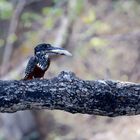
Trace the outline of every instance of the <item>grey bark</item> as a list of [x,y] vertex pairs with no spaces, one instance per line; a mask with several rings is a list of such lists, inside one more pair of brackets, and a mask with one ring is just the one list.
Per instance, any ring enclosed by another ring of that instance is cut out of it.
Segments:
[[93,114],[96,115],[108,116],[112,117],[126,115],[135,115],[140,114],[140,84],[131,83],[127,82],[123,82],[108,80],[102,80],[88,81],[82,80],[76,77],[74,73],[68,72],[62,72],[56,77],[48,80],[48,79],[41,80],[39,79],[24,81],[0,81],[0,112],[15,112],[20,110],[45,109],[57,109],[67,111],[71,113]]

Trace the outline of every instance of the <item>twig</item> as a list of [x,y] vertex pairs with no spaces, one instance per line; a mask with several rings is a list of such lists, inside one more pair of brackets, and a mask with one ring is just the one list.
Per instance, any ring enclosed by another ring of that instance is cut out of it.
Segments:
[[57,47],[57,45],[65,48],[67,45],[69,41],[69,39],[71,36],[71,34],[74,22],[76,18],[76,6],[78,3],[78,1],[76,0],[72,0],[68,2],[67,14],[64,15],[62,20],[62,24],[60,28],[58,33],[56,34],[58,34],[56,38],[55,44]]
[[44,109],[55,109],[64,110],[73,113],[93,114],[95,115],[110,116],[112,117],[124,115],[135,115],[140,114],[140,100],[139,102],[140,94],[140,84],[107,80],[85,81],[78,78],[71,72],[62,72],[59,76],[49,80],[45,79],[46,80],[40,80],[38,79],[26,81],[0,81],[0,112],[13,112],[21,110]]
[[9,62],[13,49],[13,45],[15,36],[19,21],[21,15],[25,7],[26,6],[34,2],[38,1],[40,0],[29,0],[31,1],[25,0],[18,0],[18,2],[12,15],[13,15],[10,22],[8,34],[6,43],[4,51],[3,59],[1,69],[1,75],[2,75],[7,72],[7,69],[9,65],[10,60]]
[[10,24],[9,29],[7,40],[5,47],[3,58],[2,67],[2,71],[1,69],[2,74],[4,73],[8,66],[11,55],[13,48],[13,43],[14,43],[13,39],[15,35],[18,24],[19,18],[26,4],[26,0],[19,0],[19,1],[13,13],[13,16],[12,16]]

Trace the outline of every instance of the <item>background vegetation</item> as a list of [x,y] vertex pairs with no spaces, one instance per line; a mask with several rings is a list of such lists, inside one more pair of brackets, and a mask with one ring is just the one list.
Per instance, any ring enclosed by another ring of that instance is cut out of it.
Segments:
[[[140,82],[140,12],[140,0],[60,0],[4,0],[0,0],[0,45],[1,79],[20,79],[24,76],[24,72],[28,59],[33,53],[33,48],[39,43],[44,42],[53,44],[57,46],[64,47],[72,53],[74,57],[54,57],[50,68],[46,74],[46,78],[50,78],[56,76],[61,70],[70,70],[83,79],[111,79],[127,81]],[[131,117],[126,117],[110,118],[95,116],[75,114],[75,115],[61,111],[53,111],[44,110],[40,111],[26,111],[13,114],[0,114],[0,140],[122,140],[126,139],[131,140],[140,140],[140,121],[139,116]]]

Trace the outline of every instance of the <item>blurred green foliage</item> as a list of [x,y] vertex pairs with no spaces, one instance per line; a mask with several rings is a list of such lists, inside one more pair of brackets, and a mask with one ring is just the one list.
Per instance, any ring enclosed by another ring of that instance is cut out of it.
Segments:
[[0,39],[0,47],[2,47],[3,46],[5,41],[3,40],[5,39]]
[[62,14],[62,9],[61,8],[57,8],[56,6],[56,8],[50,7],[46,7],[42,9],[42,13],[44,17],[45,16],[46,17],[44,21],[44,27],[51,29],[53,26],[55,21],[54,17],[60,17]]
[[24,23],[24,27],[31,27],[32,26],[32,22],[36,21],[40,21],[41,20],[41,16],[39,14],[31,12],[24,12],[21,17],[22,23],[23,25]]
[[13,5],[11,4],[12,3],[5,0],[0,0],[0,19],[3,20],[9,19],[11,17],[13,9]]
[[130,13],[128,14],[133,14],[133,16],[138,13],[139,13],[140,8],[139,4],[140,0],[127,0],[125,1],[121,2],[123,1],[118,1],[113,5],[115,9],[119,10],[123,12]]
[[[58,71],[68,69],[74,72],[77,76],[88,80],[109,78],[122,80],[139,81],[138,76],[139,68],[134,68],[139,65],[137,58],[139,54],[138,50],[139,44],[139,38],[133,36],[131,39],[131,32],[139,31],[140,23],[139,17],[140,11],[139,0],[77,0],[72,3],[72,10],[66,10],[69,8],[71,0],[53,0],[54,3],[50,6],[44,6],[41,1],[25,8],[21,15],[18,28],[15,35],[10,36],[9,41],[14,42],[14,46],[18,49],[14,49],[14,54],[11,60],[11,68],[20,65],[24,59],[33,54],[33,47],[42,42],[54,43],[61,28],[62,19],[66,16],[75,20],[72,26],[72,32],[69,33],[69,39],[66,45],[67,49],[71,51],[74,56],[70,58],[66,57],[61,57],[61,59],[54,59],[58,62],[51,63],[51,66],[46,74],[46,78],[54,77]],[[116,124],[112,125],[112,128],[104,127],[102,121],[100,125],[95,125],[98,124],[97,118],[86,118],[87,121],[81,120],[82,116],[72,119],[73,115],[69,117],[63,114],[53,114],[57,122],[67,123],[71,124],[72,129],[72,133],[66,135],[67,139],[52,128],[52,132],[48,131],[53,125],[57,128],[54,124],[51,125],[44,122],[42,123],[48,126],[46,131],[45,131],[47,139],[51,140],[55,139],[60,140],[69,139],[92,139],[93,134],[99,136],[99,132],[103,132],[103,129],[108,131],[103,133],[103,138],[109,140],[114,138],[106,138],[106,132],[110,134]],[[6,35],[9,25],[9,20],[13,12],[13,10],[16,5],[12,0],[0,0],[0,20],[6,20],[6,22],[1,21],[1,25],[5,24],[3,29]],[[2,36],[3,32],[0,31],[1,34],[0,39],[0,47],[4,45],[8,38]],[[92,130],[90,138],[86,138],[86,132]],[[15,79],[22,79],[17,73],[13,73]],[[32,134],[29,138],[37,138],[37,134]],[[89,119],[95,121],[94,124],[90,123],[89,124]],[[0,140],[4,140],[2,136],[0,134]],[[118,126],[118,132],[122,129]],[[51,0],[47,0],[48,4],[49,5]],[[75,133],[79,133],[80,138]],[[127,34],[129,35],[129,39],[127,39]],[[136,78],[131,78],[131,76],[135,76]],[[112,122],[109,121],[109,127]],[[49,116],[45,116],[48,120]],[[116,138],[114,130],[113,134]],[[60,117],[60,122],[57,119]],[[87,130],[85,133],[85,127]],[[136,133],[132,134],[136,136]],[[67,138],[71,136],[73,138]],[[77,1],[77,3],[73,3]],[[127,133],[125,129],[126,135]]]
[[45,16],[51,14],[52,15],[53,14],[57,16],[60,16],[62,13],[62,9],[60,8],[54,7],[56,8],[52,7],[46,7],[42,9],[42,14]]
[[17,38],[16,34],[11,34],[8,39],[9,43],[12,43],[16,41],[17,39]]
[[93,9],[89,11],[86,15],[86,16],[83,17],[83,21],[88,24],[92,24],[96,19],[96,14],[94,10]]
[[60,0],[53,0],[54,3],[56,3],[60,2]]
[[79,15],[80,15],[82,11],[84,8],[84,0],[77,0],[76,9],[75,7],[76,11],[76,14]]
[[97,50],[99,50],[99,49],[104,47],[108,45],[108,41],[107,40],[96,37],[92,38],[91,38],[90,42],[91,46]]

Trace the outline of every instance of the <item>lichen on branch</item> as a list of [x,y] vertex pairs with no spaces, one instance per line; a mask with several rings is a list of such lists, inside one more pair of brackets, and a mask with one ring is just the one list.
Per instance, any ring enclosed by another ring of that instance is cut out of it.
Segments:
[[57,77],[50,79],[42,79],[44,80],[37,79],[24,81],[22,80],[18,81],[14,80],[10,81],[0,81],[0,112],[15,112],[21,110],[44,109],[52,109],[50,110],[57,109],[67,111],[71,113],[93,114],[94,115],[110,116],[112,117],[126,115],[135,115],[140,114],[140,84],[125,82],[116,81],[110,80],[104,80],[86,81],[79,78],[75,76],[75,74],[71,72],[63,71]]

